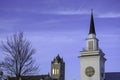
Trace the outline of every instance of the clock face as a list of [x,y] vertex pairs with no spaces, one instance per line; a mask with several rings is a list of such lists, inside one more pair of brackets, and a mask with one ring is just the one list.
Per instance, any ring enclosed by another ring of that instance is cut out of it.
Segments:
[[85,69],[85,73],[88,77],[92,77],[95,73],[95,71],[93,67],[90,66]]

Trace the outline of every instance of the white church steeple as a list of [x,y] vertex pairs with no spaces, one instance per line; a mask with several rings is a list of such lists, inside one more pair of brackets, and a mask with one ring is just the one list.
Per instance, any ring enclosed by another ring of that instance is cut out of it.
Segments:
[[105,78],[105,74],[104,76],[105,70],[105,65],[104,65],[106,60],[104,56],[104,53],[100,49],[98,45],[98,39],[96,37],[95,26],[94,24],[93,11],[91,12],[90,27],[88,36],[86,40],[86,47],[85,49],[81,51],[80,62],[81,66],[80,67],[80,71],[81,79],[79,80],[104,80]]
[[98,48],[98,39],[96,37],[95,27],[94,24],[93,12],[92,10],[91,14],[90,27],[88,36],[87,41],[86,45],[87,43],[86,50],[94,51],[92,50],[98,50],[99,46]]

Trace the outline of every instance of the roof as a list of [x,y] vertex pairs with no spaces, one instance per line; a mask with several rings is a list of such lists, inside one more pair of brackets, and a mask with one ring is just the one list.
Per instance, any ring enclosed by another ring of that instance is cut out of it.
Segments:
[[[21,80],[52,80],[50,76],[48,75],[34,75],[32,76],[23,76],[22,75]],[[16,80],[16,78],[14,77],[9,77],[8,80]]]
[[91,16],[90,25],[89,34],[96,34],[95,30],[94,21],[93,15],[93,11],[91,9]]
[[54,63],[55,62],[60,63],[64,63],[63,58],[60,57],[59,54],[54,58],[55,59],[51,62]]
[[105,74],[105,80],[120,80],[120,72],[108,72],[106,73]]

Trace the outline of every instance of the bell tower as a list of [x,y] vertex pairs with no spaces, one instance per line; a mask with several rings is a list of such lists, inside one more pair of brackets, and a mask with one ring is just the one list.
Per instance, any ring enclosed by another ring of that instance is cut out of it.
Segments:
[[65,64],[63,60],[64,59],[60,57],[59,54],[55,57],[57,58],[53,58],[55,59],[51,62],[51,74],[52,80],[65,80]]
[[80,67],[80,71],[81,79],[79,80],[104,80],[105,78],[105,74],[104,76],[105,72],[105,65],[104,65],[106,60],[104,56],[105,55],[99,47],[98,42],[99,41],[96,37],[95,25],[94,24],[93,11],[91,11],[90,27],[88,36],[86,40],[86,47],[85,49],[81,51],[80,60],[80,65],[81,63]]

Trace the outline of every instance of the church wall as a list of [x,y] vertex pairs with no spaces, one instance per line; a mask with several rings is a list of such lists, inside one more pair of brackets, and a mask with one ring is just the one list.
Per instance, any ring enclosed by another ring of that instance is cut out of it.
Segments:
[[[80,73],[81,77],[81,80],[100,80],[100,73],[99,75],[100,71],[100,65],[99,67],[100,63],[99,61],[100,57],[101,56],[93,56],[89,57],[80,57],[81,65],[80,69],[81,67],[81,75]],[[88,66],[92,66],[95,70],[95,74],[91,77],[86,76],[85,71],[85,70]]]

